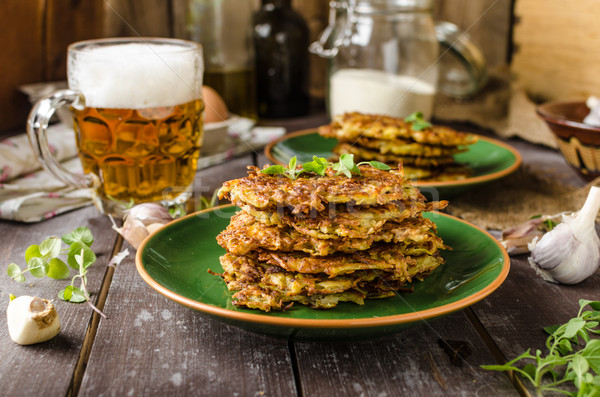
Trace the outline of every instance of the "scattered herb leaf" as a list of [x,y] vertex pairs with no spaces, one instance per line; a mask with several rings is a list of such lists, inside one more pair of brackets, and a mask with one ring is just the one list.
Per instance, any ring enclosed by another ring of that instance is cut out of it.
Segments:
[[83,243],[89,247],[93,244],[94,238],[91,232],[88,228],[84,227],[79,227],[72,232],[64,235],[62,238],[62,240],[65,244],[70,245],[78,241]]
[[[90,302],[90,293],[87,290],[87,269],[96,262],[96,256],[90,247],[94,241],[94,237],[89,229],[85,227],[80,227],[61,237],[50,237],[38,245],[30,245],[25,252],[25,259],[28,267],[23,270],[15,263],[10,263],[7,268],[8,275],[17,282],[25,282],[24,273],[30,272],[32,276],[39,278],[47,276],[54,279],[65,279],[71,276],[69,266],[79,272],[71,279],[71,284],[58,293],[58,297],[63,300],[74,303],[86,302],[103,317],[106,316]],[[81,287],[74,286],[76,280],[80,280]],[[67,259],[66,263],[58,256],[65,255]],[[63,241],[68,246],[65,250],[62,245]]]
[[[529,349],[524,353],[503,365],[483,365],[483,369],[499,371],[513,371],[529,381],[535,388],[538,395],[542,395],[546,392],[557,392],[568,395],[581,396],[600,395],[600,339],[592,339],[591,336],[600,334],[600,301],[579,300],[580,309],[577,316],[562,325],[549,326],[543,329],[550,335],[545,343],[549,353],[544,356],[539,349],[533,355]],[[577,388],[577,393],[572,393],[568,388],[573,386]],[[523,361],[527,361],[521,368],[515,364]],[[588,305],[592,310],[584,310]]]
[[380,170],[389,170],[392,168],[383,163],[376,161],[366,161],[355,164],[353,154],[342,154],[337,163],[329,162],[324,158],[320,158],[314,155],[312,161],[302,164],[299,169],[296,156],[291,158],[287,167],[280,165],[272,165],[262,170],[260,173],[276,175],[280,174],[294,180],[303,172],[313,172],[319,175],[324,175],[327,168],[331,168],[338,175],[342,174],[351,179],[353,174],[357,175],[361,175],[359,165],[368,165]]
[[421,131],[428,128],[432,127],[432,124],[424,119],[424,117],[422,113],[417,111],[408,116],[404,119],[404,121],[411,124],[411,129],[415,131]]
[[551,219],[546,219],[543,223],[548,231],[552,230],[555,227],[560,223],[554,221]]

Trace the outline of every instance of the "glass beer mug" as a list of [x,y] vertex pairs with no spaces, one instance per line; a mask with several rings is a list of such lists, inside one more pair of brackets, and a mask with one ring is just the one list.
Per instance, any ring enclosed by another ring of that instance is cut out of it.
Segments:
[[[31,111],[28,122],[28,135],[34,151],[46,169],[65,183],[80,188],[91,188],[97,205],[101,212],[119,216],[128,205],[144,202],[158,202],[168,205],[185,203],[192,195],[194,177],[203,137],[203,112],[202,87],[203,67],[202,50],[199,44],[183,40],[152,38],[118,38],[85,41],[71,44],[68,49],[68,89],[59,91],[39,101]],[[46,132],[49,120],[57,107],[68,105],[73,115],[75,136],[84,173],[80,175],[69,172],[51,155]]]

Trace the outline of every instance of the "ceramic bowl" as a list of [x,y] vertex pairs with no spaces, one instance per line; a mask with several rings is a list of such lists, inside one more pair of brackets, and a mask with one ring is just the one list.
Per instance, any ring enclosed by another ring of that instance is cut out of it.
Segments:
[[581,176],[588,181],[600,176],[600,128],[583,123],[583,119],[588,115],[589,109],[584,101],[551,101],[537,107],[537,114],[546,122],[556,139],[560,151],[567,162],[578,171]]
[[253,120],[235,115],[231,115],[227,121],[207,123],[204,124],[204,134],[201,152],[201,156],[209,156],[221,153],[232,148],[240,138],[246,139],[255,123]]

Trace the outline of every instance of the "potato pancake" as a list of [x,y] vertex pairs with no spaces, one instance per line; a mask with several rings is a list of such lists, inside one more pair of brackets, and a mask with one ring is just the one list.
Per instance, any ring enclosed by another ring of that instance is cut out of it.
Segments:
[[477,139],[476,135],[456,131],[452,128],[441,126],[434,126],[417,131],[411,128],[411,123],[405,122],[404,119],[380,115],[364,114],[354,112],[336,116],[329,125],[320,127],[319,133],[325,137],[336,138],[341,141],[349,141],[353,142],[357,139],[361,137],[373,138],[382,140],[408,139],[421,144],[445,146],[451,146],[469,145],[475,143]]
[[404,281],[409,282],[414,275],[432,270],[444,262],[437,252],[432,255],[410,256],[403,253],[403,247],[397,247],[393,245],[373,245],[368,251],[357,251],[351,254],[339,254],[317,257],[297,252],[289,252],[257,250],[257,259],[270,265],[282,267],[287,270],[302,273],[324,273],[332,277],[360,270],[378,269],[393,272],[397,278],[405,277]]
[[447,205],[447,201],[426,203],[420,202],[397,202],[379,206],[353,206],[349,207],[345,205],[328,206],[327,211],[313,212],[306,214],[293,214],[291,210],[280,208],[274,211],[259,210],[249,205],[240,206],[244,211],[253,216],[259,221],[268,226],[276,226],[282,228],[290,226],[300,233],[314,238],[327,239],[342,237],[355,238],[364,238],[369,235],[376,233],[389,221],[400,222],[408,218],[419,217],[423,211],[441,210]]
[[379,298],[393,296],[396,291],[403,288],[405,282],[394,278],[392,273],[374,270],[358,271],[354,273],[333,278],[320,274],[305,274],[290,272],[278,267],[266,265],[248,257],[226,254],[220,259],[225,273],[219,275],[226,281],[229,291],[240,291],[233,295],[232,302],[236,305],[241,305],[266,311],[283,309],[287,302],[297,301],[315,308],[330,308],[335,306],[341,301],[349,301],[362,305],[365,298]]
[[452,156],[458,153],[463,152],[467,149],[460,147],[450,147],[427,145],[404,140],[393,140],[387,141],[361,137],[356,139],[355,144],[363,148],[366,148],[382,154],[390,154],[399,156],[428,157],[441,157]]
[[362,238],[342,238],[338,237],[327,239],[316,238],[300,233],[292,227],[266,226],[251,215],[243,211],[233,216],[229,225],[217,238],[218,243],[229,252],[238,255],[243,255],[261,248],[272,251],[300,251],[315,256],[326,256],[337,252],[350,253],[371,248],[373,243],[378,242],[395,243],[395,248],[409,255],[430,254],[444,247],[441,239],[434,234],[435,224],[426,218],[410,218],[400,223],[394,222],[387,222],[377,233],[368,235]]
[[[229,224],[217,237],[217,241],[227,252],[219,258],[224,273],[218,274],[232,293],[232,304],[265,311],[290,309],[295,302],[319,309],[333,308],[341,302],[352,302],[363,306],[365,299],[385,298],[407,289],[412,281],[424,278],[445,261],[438,251],[448,248],[436,233],[435,222],[422,216],[424,211],[443,209],[448,203],[444,201],[428,202],[405,176],[402,166],[388,171],[375,168],[379,164],[361,165],[358,171],[352,157],[344,157],[344,162],[334,166],[330,163],[314,161],[309,171],[297,174],[280,166],[272,174],[262,173],[257,167],[248,167],[248,177],[225,182],[219,192],[220,198],[226,198],[242,209],[231,218]],[[347,173],[337,172],[342,165]]]
[[332,150],[333,153],[339,156],[345,153],[352,154],[357,158],[365,161],[370,160],[374,160],[389,164],[401,164],[416,167],[432,167],[452,165],[457,164],[452,156],[434,157],[427,157],[407,155],[397,155],[390,153],[383,154],[378,151],[371,150],[358,145],[353,145],[349,143],[343,142],[335,146]]
[[283,175],[274,175],[264,174],[256,167],[249,166],[248,177],[225,182],[219,191],[219,198],[226,198],[234,204],[239,206],[248,204],[260,209],[271,209],[280,206],[292,207],[294,213],[308,212],[311,208],[321,212],[326,209],[328,203],[352,203],[356,205],[383,205],[391,202],[404,200],[425,201],[424,196],[404,177],[404,173],[401,168],[388,171],[382,171],[366,165],[360,167],[361,175],[356,175],[351,178],[338,174],[329,167],[326,171],[326,176],[321,176],[310,173],[301,174],[297,179],[291,179]]

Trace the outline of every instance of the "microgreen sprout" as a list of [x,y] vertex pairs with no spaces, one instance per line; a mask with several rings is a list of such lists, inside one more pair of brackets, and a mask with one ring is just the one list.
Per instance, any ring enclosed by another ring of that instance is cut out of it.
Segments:
[[[25,252],[26,268],[22,270],[16,263],[9,263],[7,270],[8,275],[17,282],[24,282],[26,271],[36,278],[49,277],[55,279],[68,279],[71,274],[70,267],[79,272],[73,277],[70,285],[58,293],[58,297],[66,302],[79,303],[86,302],[96,311],[105,318],[103,313],[91,303],[89,293],[87,289],[87,269],[96,262],[96,256],[90,247],[95,239],[87,227],[80,227],[61,237],[50,237],[38,244],[30,245]],[[76,280],[80,280],[80,287],[75,286]],[[66,255],[66,262],[58,257]],[[63,243],[67,245],[67,248],[63,248]]]
[[[529,349],[524,353],[503,365],[483,365],[483,369],[499,371],[514,371],[529,381],[535,388],[538,395],[548,392],[557,392],[568,395],[579,396],[597,395],[600,391],[600,339],[592,339],[591,334],[600,335],[599,324],[600,320],[600,301],[579,300],[580,309],[577,316],[562,325],[551,326],[543,329],[550,335],[545,343],[549,353],[544,356],[539,349],[533,355]],[[574,386],[578,389],[578,393],[570,393],[564,386]],[[586,305],[593,309],[584,311]],[[516,366],[517,362],[525,365]]]
[[351,179],[352,174],[361,175],[359,165],[368,165],[380,170],[388,170],[392,168],[387,165],[377,161],[367,161],[354,164],[354,155],[350,154],[342,154],[337,163],[328,162],[325,158],[314,156],[312,161],[298,165],[296,156],[292,157],[289,162],[287,167],[280,165],[272,165],[260,171],[263,173],[276,175],[280,174],[294,180],[301,174],[305,172],[312,172],[322,176],[325,175],[326,168],[330,168],[336,172],[336,176],[342,174]]
[[432,127],[432,124],[424,119],[424,117],[422,113],[417,111],[411,114],[404,119],[405,122],[410,123],[411,123],[411,129],[415,131],[421,131],[428,128]]

